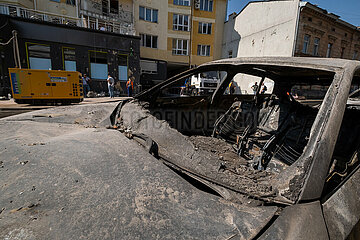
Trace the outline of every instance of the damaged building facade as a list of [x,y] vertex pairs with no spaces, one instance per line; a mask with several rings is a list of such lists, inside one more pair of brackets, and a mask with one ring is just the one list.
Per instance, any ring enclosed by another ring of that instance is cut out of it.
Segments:
[[[227,7],[227,0],[163,0],[159,1],[151,0],[68,0],[46,1],[15,0],[11,2],[0,1],[0,13],[6,15],[44,22],[59,24],[69,27],[79,27],[96,31],[105,39],[110,33],[123,35],[118,41],[124,42],[110,45],[106,47],[87,46],[96,53],[96,58],[101,57],[100,63],[105,65],[104,60],[109,58],[103,54],[109,51],[122,55],[126,55],[122,61],[128,69],[132,68],[135,72],[137,90],[146,89],[186,69],[214,60],[221,58],[221,50],[222,36]],[[91,62],[87,66],[76,70],[88,73],[91,78],[106,85],[104,74],[107,70],[106,66],[91,67]],[[132,72],[125,73],[126,69],[122,67],[111,72],[117,80],[121,80],[122,86]],[[132,58],[136,55],[139,64],[131,66]],[[138,41],[140,46],[139,54],[133,54],[137,51],[134,41]],[[116,48],[120,45],[126,44],[125,48]],[[131,36],[138,36],[140,40],[135,40]],[[113,60],[119,63],[117,56]],[[43,41],[48,41],[44,37]],[[95,58],[87,56],[86,58]]]
[[[107,73],[111,74],[117,83],[117,89],[120,95],[126,94],[126,82],[129,76],[135,76],[135,91],[141,91],[140,74],[140,38],[135,36],[132,20],[132,16],[130,11],[123,13],[120,7],[125,5],[118,4],[117,15],[108,6],[108,17],[101,13],[97,13],[95,9],[88,6],[98,6],[91,1],[86,4],[83,0],[79,6],[77,1],[61,1],[54,3],[44,4],[48,9],[42,8],[38,1],[26,5],[22,1],[11,4],[0,4],[1,22],[4,27],[0,35],[3,43],[12,37],[12,30],[18,31],[19,50],[23,68],[78,71],[91,77],[90,88],[97,93],[107,92]],[[1,74],[0,93],[5,96],[10,92],[10,83],[7,69],[14,66],[12,43],[1,47]]]
[[134,0],[134,20],[136,32],[141,38],[141,65],[142,79],[152,85],[193,66],[221,58],[221,45],[224,22],[226,16],[227,0]]
[[81,25],[88,28],[106,31],[119,33],[129,35],[135,35],[135,32],[133,18],[133,0],[84,0],[80,1],[79,12],[79,16],[81,21]]
[[[360,29],[340,19],[340,17],[325,10],[309,2],[297,0],[290,0],[288,1],[265,1],[251,2],[241,10],[238,14],[234,13],[230,15],[228,20],[225,24],[224,31],[224,36],[222,46],[222,58],[241,57],[254,57],[277,56],[287,57],[294,56],[337,58],[356,60],[360,60]],[[242,93],[252,93],[251,87],[254,83],[251,80],[240,87]]]

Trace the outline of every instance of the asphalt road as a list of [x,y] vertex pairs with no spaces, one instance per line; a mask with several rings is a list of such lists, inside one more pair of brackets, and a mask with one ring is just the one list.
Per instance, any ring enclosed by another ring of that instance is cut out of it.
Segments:
[[[62,105],[36,105],[22,104],[18,104],[13,101],[13,99],[9,99],[11,100],[0,100],[0,118],[2,118],[10,116],[28,112],[43,109],[54,108]],[[113,98],[103,97],[101,98],[85,98],[84,101],[78,104],[71,104],[74,105],[78,105],[91,104],[98,103],[115,102],[120,100],[127,99],[126,97],[117,97]]]
[[31,111],[35,111],[31,109],[0,109],[0,118],[2,118],[10,116],[19,114]]

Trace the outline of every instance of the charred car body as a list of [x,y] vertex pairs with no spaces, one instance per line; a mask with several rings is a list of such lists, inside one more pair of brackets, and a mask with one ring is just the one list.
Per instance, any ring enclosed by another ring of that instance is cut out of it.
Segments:
[[[349,92],[360,85],[360,62],[336,59],[290,58],[240,58],[214,61],[182,73],[136,96],[134,100],[120,102],[110,116],[112,128],[120,131],[107,130],[103,133],[119,134],[126,147],[117,145],[120,150],[118,164],[125,164],[107,177],[120,186],[116,189],[124,194],[119,212],[104,208],[111,217],[124,219],[110,233],[103,224],[92,226],[90,233],[78,232],[83,223],[52,223],[53,232],[43,236],[57,236],[65,225],[74,236],[99,237],[104,230],[110,237],[133,238],[146,238],[257,239],[341,239],[347,238],[360,219],[359,187],[360,175],[358,154],[360,147],[360,106],[353,102],[349,105]],[[222,79],[215,92],[207,96],[185,96],[173,90],[180,87],[192,76],[207,71],[218,71]],[[273,81],[274,88],[272,94],[261,94],[261,88],[253,95],[238,95],[226,94],[229,83],[241,75],[257,80],[261,84],[265,81]],[[299,86],[317,85],[326,89],[324,98],[311,104],[295,99],[291,93],[294,85]],[[0,233],[8,237],[16,224],[10,220],[7,226],[0,228]],[[136,148],[137,154],[130,159],[133,164],[130,169],[127,145]],[[7,123],[30,117],[25,115],[5,119]],[[22,216],[10,218],[11,213],[3,213],[3,219],[20,220]],[[42,228],[37,229],[33,227],[30,234],[44,233]],[[10,193],[1,199],[0,203],[4,203],[12,197]],[[54,115],[48,122],[60,123]],[[100,150],[105,154],[109,155],[113,150]],[[89,193],[85,202],[95,198]],[[135,185],[134,189],[127,187],[130,183]],[[89,218],[88,225],[94,221]],[[88,140],[89,144],[97,140]],[[128,175],[119,173],[127,171]],[[72,118],[69,112],[67,119]]]

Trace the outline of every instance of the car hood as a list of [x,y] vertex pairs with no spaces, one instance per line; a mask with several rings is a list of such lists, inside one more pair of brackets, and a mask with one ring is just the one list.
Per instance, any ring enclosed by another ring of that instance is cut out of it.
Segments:
[[111,124],[110,117],[116,107],[117,103],[69,106],[32,112],[6,118],[0,120],[1,141],[0,182],[0,217],[1,221],[0,234],[1,238],[44,239],[60,238],[65,239],[76,238],[96,239],[103,238],[134,239],[249,239],[255,237],[273,217],[278,208],[273,206],[251,207],[230,202],[220,197],[200,190],[173,171],[151,155],[136,142],[127,138],[121,132],[104,128]]

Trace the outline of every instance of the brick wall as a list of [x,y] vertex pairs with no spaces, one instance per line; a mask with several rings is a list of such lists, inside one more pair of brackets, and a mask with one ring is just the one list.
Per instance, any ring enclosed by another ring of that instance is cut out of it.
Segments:
[[[323,12],[322,13],[306,7],[301,10],[299,21],[299,26],[296,44],[295,56],[306,56],[327,57],[328,45],[330,42],[332,45],[330,57],[335,58],[353,59],[355,50],[357,52],[356,56],[356,60],[360,60],[360,30],[353,27],[351,25],[339,20],[337,16]],[[318,55],[314,55],[315,38],[319,38],[319,46]],[[305,35],[308,35],[308,47],[306,53],[303,51]]]

